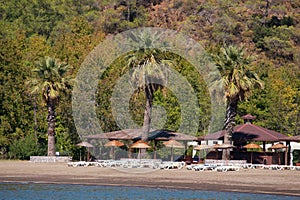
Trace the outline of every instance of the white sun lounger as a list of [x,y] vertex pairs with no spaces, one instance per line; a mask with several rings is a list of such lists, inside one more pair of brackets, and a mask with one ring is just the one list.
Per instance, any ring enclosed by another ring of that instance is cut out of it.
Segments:
[[169,161],[171,162],[164,162],[161,164],[160,165],[160,169],[181,169],[185,166],[185,162],[175,162]]
[[266,165],[263,167],[264,169],[275,170],[295,170],[296,168],[296,166],[282,165],[278,165],[275,164],[271,165]]
[[82,166],[87,167],[89,165],[88,162],[83,161],[79,161],[77,162],[69,162],[68,165],[70,168],[71,166],[74,167]]
[[197,171],[203,171],[210,170],[214,170],[219,166],[221,165],[212,164],[208,165],[206,164],[204,165],[198,165],[194,167],[194,170]]
[[225,166],[220,166],[216,167],[216,169],[215,170],[220,172],[235,171],[239,171],[241,167],[240,166],[230,165],[223,165]]

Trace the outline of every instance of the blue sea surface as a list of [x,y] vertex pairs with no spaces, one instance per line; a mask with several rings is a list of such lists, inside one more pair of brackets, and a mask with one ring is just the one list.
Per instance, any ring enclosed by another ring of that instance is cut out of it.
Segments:
[[0,199],[11,200],[22,200],[33,200],[62,199],[66,200],[81,199],[87,200],[90,199],[113,200],[186,200],[199,200],[203,199],[216,200],[238,200],[236,199],[247,200],[269,199],[276,200],[293,200],[299,199],[299,197],[275,195],[258,194],[254,194],[231,192],[202,191],[198,190],[186,190],[149,188],[137,187],[109,186],[99,186],[77,185],[55,184],[46,184],[24,183],[0,183]]

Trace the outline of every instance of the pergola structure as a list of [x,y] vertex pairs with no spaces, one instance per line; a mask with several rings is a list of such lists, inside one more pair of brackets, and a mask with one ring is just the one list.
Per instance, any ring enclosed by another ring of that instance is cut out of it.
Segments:
[[[90,139],[99,139],[120,140],[139,140],[141,139],[142,129],[123,129],[125,130],[121,130],[103,133],[99,134],[84,136],[85,138]],[[193,136],[169,130],[150,130],[148,140],[166,141],[169,140],[191,141],[197,140],[197,138]]]
[[[238,148],[236,149],[240,149],[249,142],[261,142],[263,145],[263,152],[266,152],[266,143],[272,143],[282,141],[288,141],[289,137],[276,131],[270,130],[254,124],[252,122],[256,117],[249,114],[246,115],[241,117],[244,119],[244,124],[238,125],[234,127],[234,130],[232,136],[233,144]],[[201,137],[198,138],[198,141],[201,141],[206,140],[204,141],[213,140],[224,140],[225,130],[223,130]],[[287,153],[286,151],[285,162],[286,164],[287,162]],[[297,139],[299,138],[295,138],[293,139]]]
[[[252,120],[256,118],[248,113],[247,115],[243,116],[244,122],[245,120],[244,124],[238,125],[234,127],[234,130],[232,135],[232,139],[237,147],[240,146],[245,145],[248,141],[263,142],[263,148],[264,152],[266,150],[265,145],[266,142],[270,142],[285,141],[287,137],[287,136],[278,132],[264,128],[260,126],[253,124],[252,125]],[[198,140],[224,140],[225,130],[223,130],[207,135],[208,136],[199,137]]]
[[101,139],[118,140],[139,140],[141,135],[142,131],[141,129],[123,129],[125,130],[120,130],[109,132],[99,134],[91,135],[84,136],[84,138],[89,139]]
[[[196,141],[197,137],[178,132],[173,131],[169,130],[150,130],[148,140],[150,141],[154,141],[154,160],[156,157],[156,150],[157,142],[160,141],[167,141],[171,140],[182,141]],[[125,130],[121,130],[103,133],[99,134],[91,135],[84,136],[84,138],[89,139],[98,139],[119,140],[130,140],[134,142],[142,139],[142,129],[123,129]]]

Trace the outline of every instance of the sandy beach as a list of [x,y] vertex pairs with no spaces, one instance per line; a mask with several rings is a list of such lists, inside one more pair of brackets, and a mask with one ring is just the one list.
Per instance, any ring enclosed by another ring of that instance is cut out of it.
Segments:
[[175,169],[169,170],[159,170],[147,172],[143,171],[139,173],[132,173],[129,171],[122,171],[111,168],[104,168],[92,166],[86,167],[68,167],[66,163],[34,163],[27,161],[0,161],[0,182],[25,182],[44,183],[67,184],[101,185],[124,186],[135,186],[161,188],[193,189],[198,190],[221,191],[227,191],[242,192],[300,196],[300,171],[292,170],[277,170],[255,169],[243,169],[239,171],[221,172],[211,171],[197,172],[189,170],[185,168],[179,170]]

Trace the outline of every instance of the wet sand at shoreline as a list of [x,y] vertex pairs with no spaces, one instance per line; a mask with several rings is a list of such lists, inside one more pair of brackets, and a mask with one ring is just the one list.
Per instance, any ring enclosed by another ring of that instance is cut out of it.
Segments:
[[178,170],[177,169],[165,170],[146,171],[139,169],[141,171],[133,171],[130,169],[123,169],[119,170],[111,168],[104,168],[92,166],[86,167],[68,167],[66,163],[34,163],[27,161],[0,161],[0,182],[23,182],[44,183],[67,184],[101,185],[120,186],[132,186],[162,188],[186,189],[216,191],[221,191],[242,192],[300,196],[300,171],[292,170],[277,170],[255,169],[242,169],[239,171],[221,172],[211,171],[197,172],[189,170],[185,168]]

